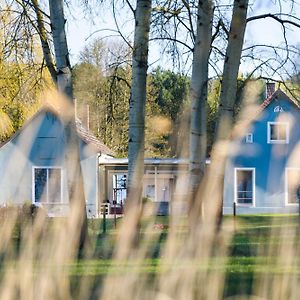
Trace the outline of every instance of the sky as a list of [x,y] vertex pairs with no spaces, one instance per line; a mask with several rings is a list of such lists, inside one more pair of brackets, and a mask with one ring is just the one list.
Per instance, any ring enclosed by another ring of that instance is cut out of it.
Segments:
[[[80,52],[82,51],[84,47],[90,43],[96,38],[100,38],[107,39],[114,38],[116,26],[111,12],[111,8],[103,6],[99,11],[91,11],[92,15],[85,9],[83,5],[79,5],[77,0],[75,1],[76,5],[72,5],[71,9],[66,9],[67,22],[66,27],[67,33],[68,47],[69,47],[71,63],[74,65],[78,62]],[[128,14],[126,13],[118,19],[125,18]],[[132,29],[128,28],[128,32],[132,33]],[[132,19],[132,15],[128,17]]]
[[[92,9],[92,14],[84,13],[85,9],[75,1],[69,9],[66,10],[67,18],[67,35],[71,61],[73,65],[78,62],[80,50],[81,52],[84,46],[91,42],[95,38],[99,38],[107,39],[107,36],[112,36],[116,34],[112,31],[116,28],[112,15],[112,7],[108,6],[97,9]],[[251,44],[251,41],[261,44],[265,43],[278,46],[283,43],[282,26],[275,21],[269,18],[255,21],[248,23],[246,32],[245,45]],[[275,5],[270,5],[270,2],[276,2],[276,0],[256,0],[251,3],[248,10],[248,16],[261,14],[278,12],[278,4],[275,10]],[[124,9],[117,15],[117,19],[124,33],[132,40],[133,26],[131,13]],[[150,65],[156,66],[160,64],[170,69],[170,62],[166,63],[160,55],[160,50],[159,45],[153,45],[150,47],[149,58]],[[287,30],[288,44],[300,44],[300,28]],[[282,0],[282,12],[289,13],[290,1]],[[248,63],[241,63],[241,69],[244,73],[251,67]],[[294,8],[296,15],[300,16],[300,6],[296,4]]]

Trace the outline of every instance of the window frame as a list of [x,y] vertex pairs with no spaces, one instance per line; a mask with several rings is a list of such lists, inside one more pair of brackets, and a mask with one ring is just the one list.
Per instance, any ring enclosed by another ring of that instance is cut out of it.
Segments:
[[291,170],[298,170],[300,173],[300,167],[286,167],[285,170],[285,205],[288,206],[298,206],[300,204],[300,200],[298,203],[291,203],[287,200],[289,200],[288,185],[288,171]]
[[[269,121],[267,124],[267,143],[270,144],[289,144],[289,123],[287,122],[283,122]],[[273,125],[285,125],[285,129],[286,139],[284,140],[275,140],[271,139],[271,126]]]
[[245,142],[249,144],[252,143],[253,143],[253,133],[249,132],[250,133],[247,133],[245,138]]
[[[45,205],[62,204],[63,202],[63,168],[60,166],[33,166],[32,169],[32,203],[35,204],[40,203],[38,204]],[[35,170],[37,169],[46,169],[47,171],[47,188],[46,186],[47,191],[47,195],[46,202],[40,202],[36,201],[35,196]],[[49,169],[58,169],[61,171],[60,176],[61,176],[60,181],[60,201],[56,202],[49,202],[48,181],[49,183]]]
[[[256,196],[255,181],[256,177],[255,168],[253,167],[236,167],[238,168],[234,168],[234,202],[237,206],[250,207],[255,207],[256,203],[255,194]],[[238,171],[252,171],[252,203],[239,203],[238,200],[237,181],[237,175]]]
[[[115,205],[120,206],[122,202],[122,205],[126,204],[125,203],[125,201],[128,195],[128,171],[120,170],[113,170],[109,173],[111,173],[111,193],[112,191],[111,197],[112,205],[115,206]],[[125,187],[118,187],[117,178],[118,175],[122,175],[122,177],[126,176],[126,183]],[[118,197],[120,194],[117,192],[120,191],[121,191],[121,195],[122,197],[123,193],[122,191],[124,191],[127,193],[124,195],[124,199],[121,199],[118,203]],[[114,193],[114,189],[116,189],[116,194]],[[116,201],[115,204],[114,203],[113,205],[114,201]]]

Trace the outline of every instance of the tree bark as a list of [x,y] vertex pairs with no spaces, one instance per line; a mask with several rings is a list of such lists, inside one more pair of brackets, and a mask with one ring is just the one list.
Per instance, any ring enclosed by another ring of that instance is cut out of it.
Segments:
[[190,93],[191,105],[191,122],[190,126],[189,155],[189,167],[192,201],[205,172],[207,143],[207,99],[208,77],[208,68],[212,34],[213,6],[212,0],[207,0],[205,1],[199,1],[198,4],[197,31],[193,56],[192,72]]
[[234,3],[233,12],[229,34],[228,44],[226,52],[221,89],[220,101],[216,129],[216,141],[227,140],[230,136],[233,123],[234,107],[237,90],[237,80],[244,38],[247,20],[247,9],[249,0],[235,0]]
[[47,32],[45,26],[43,15],[40,8],[38,0],[31,0],[37,19],[37,25],[39,37],[41,42],[44,59],[48,70],[54,83],[58,82],[57,81],[56,71],[51,52],[47,35]]
[[72,89],[71,69],[65,31],[65,22],[63,6],[63,0],[49,0],[50,16],[56,62],[57,74],[57,85],[60,92],[66,96],[67,102],[66,108],[62,115],[65,127],[66,149],[66,163],[68,191],[71,210],[71,217],[75,218],[77,222],[74,230],[78,230],[79,234],[79,250],[82,250],[86,239],[87,229],[87,220],[83,181],[80,159],[80,142],[77,134],[74,110],[73,87]]
[[148,62],[148,50],[151,10],[151,0],[137,0],[137,5],[135,13],[135,23],[134,44],[132,62],[132,77],[131,92],[129,114],[129,127],[128,160],[128,185],[130,195],[136,195],[138,199],[141,195],[142,187],[142,180],[144,173],[144,139],[145,117],[146,85]]
[[216,185],[216,190],[215,194],[217,195],[218,211],[219,218],[218,222],[220,226],[222,218],[223,206],[223,196],[224,176],[227,153],[227,146],[232,130],[234,118],[234,107],[237,90],[237,80],[245,32],[247,19],[248,0],[235,0],[234,2],[233,13],[231,22],[223,72],[223,77],[221,87],[220,103],[219,106],[215,137],[214,153],[212,161],[211,172],[214,173],[214,181]]

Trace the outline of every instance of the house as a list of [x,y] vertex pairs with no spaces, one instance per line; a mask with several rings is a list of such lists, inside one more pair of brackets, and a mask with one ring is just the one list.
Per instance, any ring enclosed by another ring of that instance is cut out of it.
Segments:
[[[11,204],[19,205],[25,202],[30,202],[34,204],[43,206],[47,211],[49,215],[59,216],[66,215],[68,208],[67,171],[65,167],[66,142],[64,126],[59,113],[52,108],[48,107],[44,107],[39,111],[8,141],[0,146],[0,206]],[[84,182],[84,188],[88,217],[97,217],[99,209],[98,204],[99,203],[98,160],[99,156],[109,156],[113,154],[111,150],[87,131],[78,121],[77,123],[77,132],[80,139],[80,149],[81,163]]]
[[229,156],[226,165],[224,182],[223,205],[223,213],[228,214],[233,214],[233,204],[235,202],[238,214],[277,213],[297,213],[299,209],[300,185],[300,158],[299,152],[300,132],[299,128],[300,120],[300,111],[298,103],[291,99],[283,92],[279,90],[272,92],[262,104],[255,118],[249,121],[242,131],[243,133],[238,136],[233,137],[230,145]]
[[[188,173],[188,160],[171,158],[157,159],[159,158],[146,158],[144,161],[145,168],[143,182],[143,197],[155,203],[156,205],[156,213],[159,215],[167,215],[174,206],[174,197],[179,196],[185,196],[187,193],[186,184],[176,184],[180,180],[186,180]],[[126,184],[128,169],[128,158],[117,158],[105,157],[101,156],[99,160],[100,203],[106,203],[109,207],[108,212],[111,214],[123,214],[123,206],[126,200],[127,194],[127,184]],[[172,208],[170,204],[172,201]]]

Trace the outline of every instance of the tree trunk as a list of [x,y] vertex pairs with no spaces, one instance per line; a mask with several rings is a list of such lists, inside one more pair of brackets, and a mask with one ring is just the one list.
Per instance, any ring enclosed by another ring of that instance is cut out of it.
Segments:
[[38,0],[31,0],[37,19],[37,24],[38,32],[42,47],[43,55],[48,70],[54,83],[58,82],[57,81],[56,71],[52,56],[46,31],[42,12],[39,5]]
[[227,140],[230,136],[233,123],[234,107],[237,90],[237,80],[245,32],[248,3],[249,0],[235,0],[234,3],[233,13],[231,23],[229,34],[228,45],[226,51],[222,82],[219,108],[218,113],[218,117],[216,127],[216,141]]
[[213,5],[212,0],[208,0],[204,1],[199,1],[198,6],[197,31],[193,56],[192,72],[190,93],[191,103],[191,120],[190,129],[189,152],[189,166],[192,202],[205,170],[207,143],[207,102],[208,68],[212,34]]
[[87,229],[87,221],[82,172],[80,161],[80,142],[77,133],[75,120],[73,92],[71,76],[71,69],[69,59],[69,55],[65,31],[65,22],[63,6],[63,0],[49,0],[51,26],[53,38],[56,61],[57,73],[57,84],[59,91],[65,95],[68,102],[65,110],[62,115],[65,127],[66,143],[66,163],[68,191],[71,210],[71,217],[77,218],[77,226],[72,230],[78,230],[79,234],[79,250],[82,250],[86,239]]
[[137,199],[141,196],[142,186],[142,180],[144,173],[144,137],[145,117],[146,85],[148,62],[148,50],[151,10],[151,0],[137,0],[137,5],[135,13],[135,23],[134,44],[132,61],[132,77],[131,92],[129,114],[129,132],[128,155],[128,186],[130,195]]
[[219,223],[221,223],[223,206],[223,193],[224,179],[225,165],[227,154],[226,147],[232,131],[234,114],[234,107],[237,90],[237,80],[246,26],[247,10],[249,0],[235,0],[234,3],[233,12],[229,34],[229,36],[224,66],[219,108],[216,128],[214,152],[211,169],[215,174],[215,180],[217,189],[216,194],[218,194],[217,198],[219,218]]

